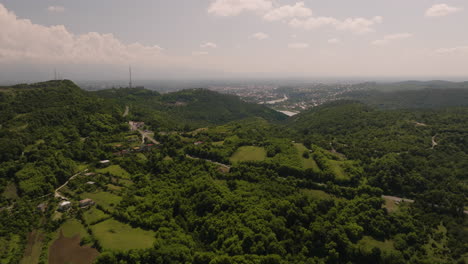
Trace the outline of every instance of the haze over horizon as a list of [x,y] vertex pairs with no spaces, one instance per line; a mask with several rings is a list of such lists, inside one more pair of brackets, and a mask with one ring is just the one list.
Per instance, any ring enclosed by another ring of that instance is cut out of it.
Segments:
[[468,38],[462,25],[468,25],[468,3],[460,0],[428,1],[424,0],[406,1],[399,0],[378,2],[369,0],[344,1],[238,0],[167,1],[155,0],[141,0],[136,3],[123,0],[82,1],[60,0],[0,0],[0,81],[31,81],[52,79],[54,67],[66,78],[77,80],[99,80],[126,79],[129,64],[133,66],[136,79],[157,79],[288,78],[351,78],[441,79],[460,80],[468,76]]

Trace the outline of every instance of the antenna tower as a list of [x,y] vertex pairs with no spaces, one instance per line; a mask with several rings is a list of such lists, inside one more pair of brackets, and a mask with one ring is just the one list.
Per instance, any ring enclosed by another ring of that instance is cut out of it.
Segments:
[[132,88],[132,70],[130,65],[129,68],[129,88]]

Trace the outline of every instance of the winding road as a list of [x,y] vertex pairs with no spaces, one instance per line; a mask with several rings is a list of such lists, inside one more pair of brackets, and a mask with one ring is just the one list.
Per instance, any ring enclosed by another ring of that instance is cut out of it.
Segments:
[[204,160],[208,162],[222,167],[227,169],[229,171],[231,168],[231,166],[221,163],[207,159],[195,157],[190,155],[186,154],[186,158],[187,157],[191,159]]
[[432,138],[432,148],[430,149],[434,149],[438,144],[435,140],[437,135],[434,135]]
[[68,200],[68,198],[67,198],[60,193],[59,190],[66,186],[69,182],[79,175],[80,175],[84,172],[86,172],[89,170],[87,169],[81,172],[78,172],[78,173],[72,176],[62,185],[56,189],[54,193],[54,197],[57,198],[64,200]]
[[129,106],[126,106],[125,111],[123,114],[123,117],[126,117],[129,113]]

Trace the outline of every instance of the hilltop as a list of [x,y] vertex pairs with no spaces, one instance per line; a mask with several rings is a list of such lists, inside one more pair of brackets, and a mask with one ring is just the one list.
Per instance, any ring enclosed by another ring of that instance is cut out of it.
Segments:
[[143,89],[133,89],[124,88],[120,89],[101,90],[94,93],[103,98],[110,98],[122,105],[126,105],[132,108],[132,115],[146,120],[152,123],[160,123],[167,127],[176,128],[196,128],[213,125],[218,125],[233,121],[251,117],[260,117],[270,121],[278,121],[286,119],[287,116],[264,106],[259,105],[242,101],[239,97],[231,95],[222,94],[205,89],[190,89],[164,94],[162,95],[156,92]]

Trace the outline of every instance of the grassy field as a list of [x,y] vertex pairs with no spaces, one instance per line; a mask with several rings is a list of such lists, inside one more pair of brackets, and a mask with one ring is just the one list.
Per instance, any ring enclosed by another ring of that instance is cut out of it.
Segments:
[[114,207],[120,202],[122,198],[121,197],[108,192],[96,192],[94,193],[84,193],[80,195],[82,199],[90,198],[91,199],[97,203],[95,204],[102,206],[104,209],[109,210],[113,210]]
[[18,197],[16,184],[15,186],[15,183],[10,182],[12,183],[8,183],[2,195],[6,198],[9,199],[17,199]]
[[106,174],[107,173],[113,176],[121,178],[128,179],[130,178],[130,174],[125,170],[118,165],[111,165],[107,167],[100,169],[97,170],[98,173]]
[[142,153],[137,153],[136,155],[139,159],[143,161],[147,161],[148,160],[146,156]]
[[313,199],[317,200],[324,199],[332,199],[333,197],[333,196],[321,190],[302,189],[301,189],[301,193],[302,192],[306,195]]
[[111,179],[112,184],[117,185],[121,185],[127,187],[129,187],[134,184],[131,180],[118,178],[113,178]]
[[83,217],[86,223],[88,224],[92,224],[103,219],[105,219],[109,217],[111,217],[102,211],[94,207],[92,207],[83,213]]
[[88,235],[86,230],[82,224],[78,220],[74,219],[70,219],[63,223],[60,229],[64,236],[70,238],[79,235],[80,237],[84,237]]
[[88,165],[86,164],[80,164],[78,165],[76,170],[78,171],[76,172],[81,172],[88,168]]
[[20,264],[38,263],[41,253],[43,243],[44,239],[44,235],[41,231],[35,230],[34,231],[28,234],[27,243],[25,251],[23,257],[20,262]]
[[248,146],[244,146],[242,147],[241,147],[234,153],[230,159],[231,162],[253,161],[261,161],[265,160],[266,156],[266,152],[264,148],[262,147]]
[[108,187],[108,190],[114,191],[118,191],[117,192],[121,190],[122,188],[122,187],[111,184],[107,184],[106,186]]
[[378,248],[382,251],[390,251],[395,250],[393,241],[391,240],[379,241],[369,236],[364,236],[357,244],[358,247],[365,251],[370,252],[371,252],[374,247]]
[[343,161],[329,160],[328,159],[328,163],[330,166],[331,171],[335,174],[336,178],[340,180],[348,180],[349,178],[349,177],[342,167]]
[[311,154],[309,158],[307,158],[307,159],[303,157],[303,153],[306,151],[308,152],[309,150],[301,143],[294,143],[294,145],[302,162],[302,165],[303,169],[312,169],[316,171],[320,171],[320,169],[313,158]]
[[119,222],[113,219],[109,219],[95,225],[91,227],[95,236],[99,241],[104,249],[111,250],[123,250],[138,249],[151,248],[155,240],[155,234],[153,231],[149,231],[143,230],[139,228],[133,228],[129,225]]
[[389,213],[392,213],[397,211],[398,209],[398,205],[391,199],[387,198],[383,200],[385,201],[384,205],[384,209],[385,207]]
[[213,142],[212,145],[217,146],[222,146],[224,143],[224,141],[216,141],[218,142]]

